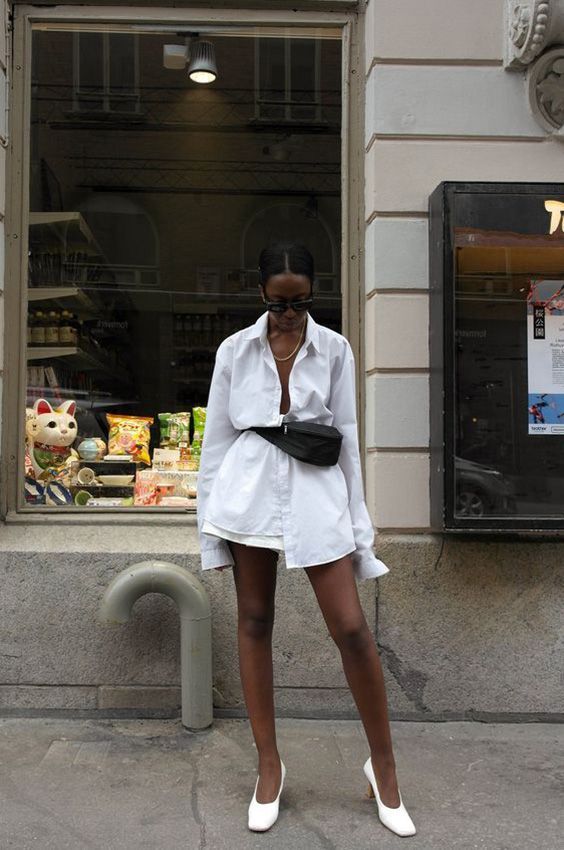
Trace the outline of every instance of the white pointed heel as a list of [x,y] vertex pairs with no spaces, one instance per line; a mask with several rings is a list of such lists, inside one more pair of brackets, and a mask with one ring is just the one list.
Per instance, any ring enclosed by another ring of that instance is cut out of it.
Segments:
[[404,805],[398,787],[398,791],[400,798],[400,805],[397,807],[389,807],[383,804],[380,798],[370,756],[362,768],[369,782],[369,786],[368,797],[375,797],[377,803],[379,819],[385,826],[395,833],[401,836],[408,836],[416,834],[416,829]]
[[285,766],[281,759],[281,781],[279,790],[276,799],[268,803],[259,803],[256,799],[256,793],[259,780],[257,776],[253,797],[249,806],[248,815],[248,826],[250,830],[257,831],[266,831],[274,824],[278,817],[279,809],[279,801],[283,786],[286,773]]

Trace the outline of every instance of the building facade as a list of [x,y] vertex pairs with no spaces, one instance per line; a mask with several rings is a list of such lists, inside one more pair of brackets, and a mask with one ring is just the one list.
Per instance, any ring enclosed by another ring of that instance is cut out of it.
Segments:
[[[530,430],[549,407],[557,417],[558,391],[535,386],[531,342],[527,349],[527,286],[564,277],[558,204],[564,202],[561,92],[564,2],[370,0],[307,2],[60,5],[3,4],[0,65],[5,103],[1,112],[3,289],[2,464],[0,713],[11,714],[67,712],[109,716],[178,716],[180,701],[179,621],[172,599],[150,593],[138,601],[129,624],[107,626],[98,618],[102,594],[114,576],[134,563],[154,558],[179,564],[201,578],[212,607],[214,708],[218,715],[245,714],[237,662],[236,601],[231,572],[200,574],[195,512],[188,507],[191,467],[185,493],[150,479],[94,493],[84,467],[103,478],[100,456],[80,453],[79,486],[47,481],[23,444],[45,445],[32,431],[55,413],[61,430],[76,413],[79,441],[107,439],[111,423],[138,444],[182,453],[182,412],[191,411],[190,438],[194,442],[219,339],[258,316],[255,258],[272,234],[303,235],[318,259],[316,319],[346,334],[356,354],[359,427],[368,507],[377,531],[376,553],[391,569],[381,580],[359,582],[360,599],[379,646],[393,719],[557,719],[562,706],[562,520],[557,427],[549,435]],[[274,638],[275,696],[279,715],[352,718],[357,714],[336,652],[305,574],[288,570],[280,558]],[[216,80],[207,87],[185,77],[201,41],[213,44]],[[126,480],[133,466],[131,453],[115,471]],[[514,401],[527,382],[528,365],[528,412]],[[533,199],[517,215],[514,195]],[[127,416],[145,420],[132,436]]]

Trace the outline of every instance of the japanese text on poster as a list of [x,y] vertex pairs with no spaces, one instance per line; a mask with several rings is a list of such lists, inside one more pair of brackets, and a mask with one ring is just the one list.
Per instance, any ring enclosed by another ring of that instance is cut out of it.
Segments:
[[527,303],[528,393],[528,433],[532,435],[537,434],[564,434],[564,280],[535,280],[531,282]]

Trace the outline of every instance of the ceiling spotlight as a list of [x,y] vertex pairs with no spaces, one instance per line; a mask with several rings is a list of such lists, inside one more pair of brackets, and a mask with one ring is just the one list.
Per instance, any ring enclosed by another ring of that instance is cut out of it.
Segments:
[[188,34],[185,38],[185,45],[171,44],[163,45],[163,64],[165,68],[176,70],[184,69],[188,63],[188,74],[191,80],[197,83],[208,84],[214,81],[218,75],[214,45],[209,41],[198,38],[196,34]]
[[188,74],[191,80],[197,83],[204,84],[208,84],[212,82],[217,78],[218,72],[216,63],[214,46],[211,42],[204,40],[197,39],[190,42],[190,63],[188,69]]

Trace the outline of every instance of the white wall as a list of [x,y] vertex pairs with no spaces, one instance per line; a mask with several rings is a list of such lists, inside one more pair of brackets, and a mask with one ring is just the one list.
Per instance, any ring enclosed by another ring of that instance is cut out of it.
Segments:
[[493,181],[548,181],[558,179],[564,165],[564,145],[548,137],[533,119],[527,100],[525,73],[505,71],[502,66],[504,30],[504,0],[368,0],[366,23],[366,300],[367,502],[377,529],[425,530],[429,528],[429,425],[428,296],[428,196],[442,180]]

